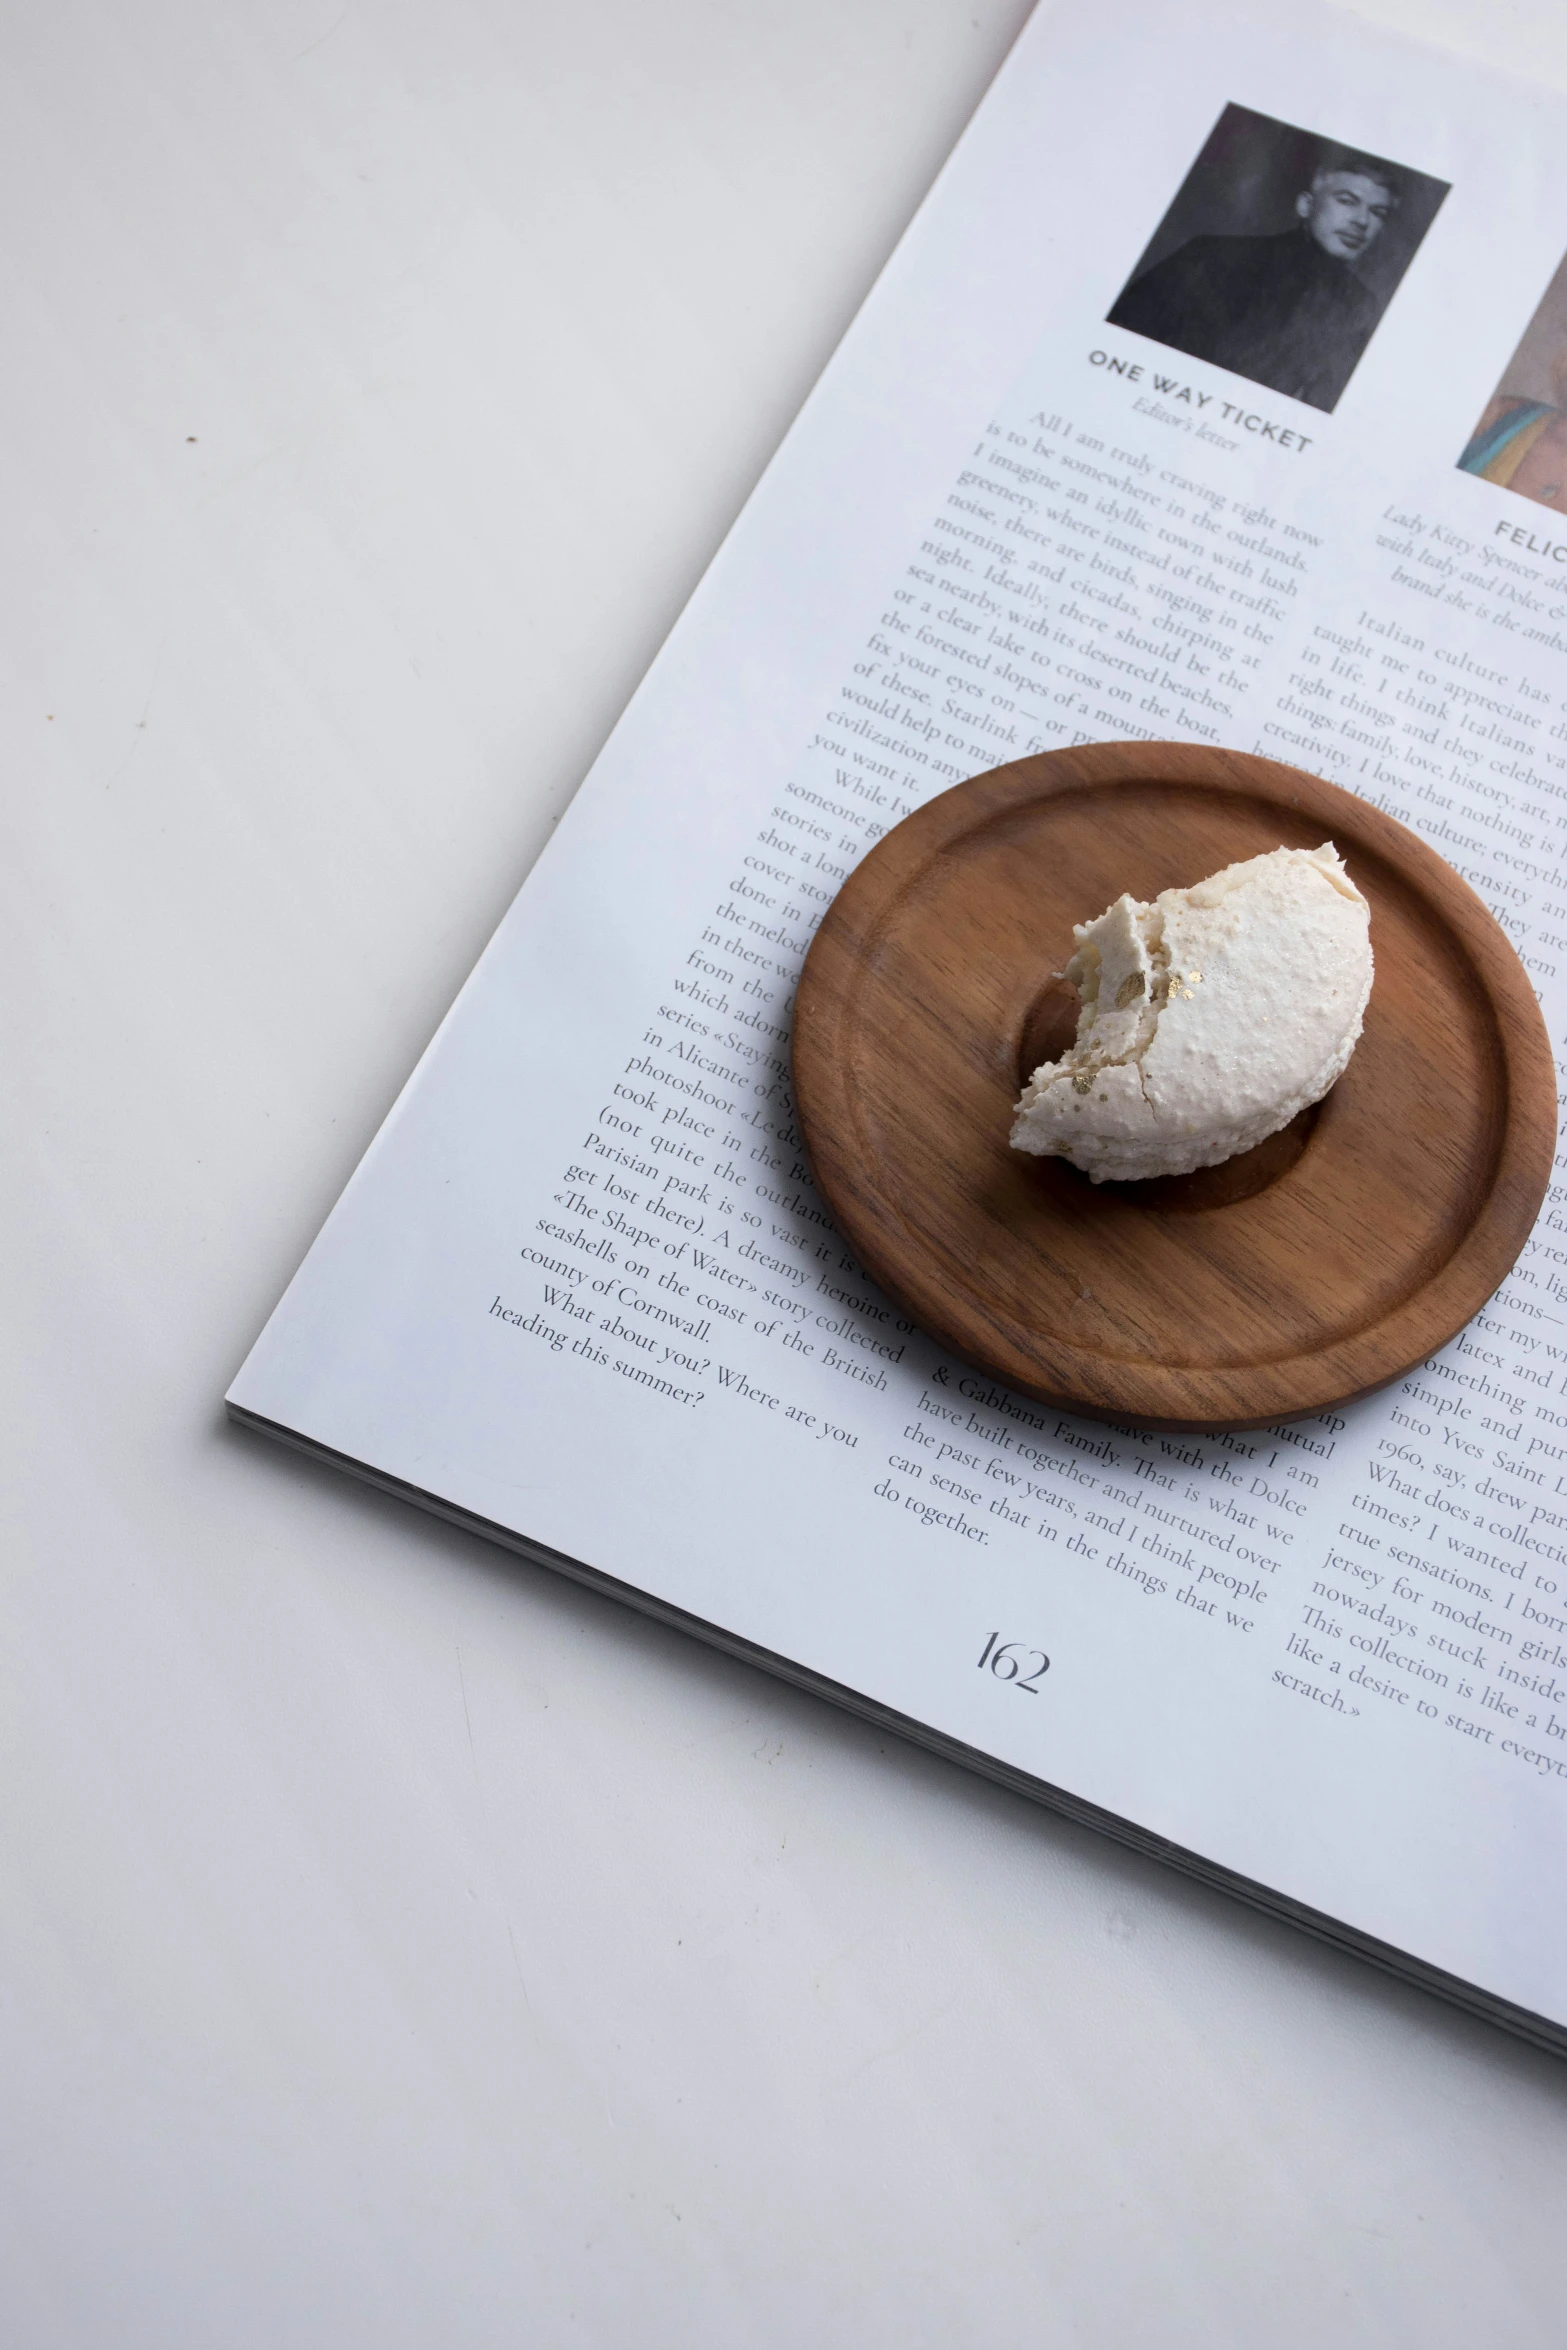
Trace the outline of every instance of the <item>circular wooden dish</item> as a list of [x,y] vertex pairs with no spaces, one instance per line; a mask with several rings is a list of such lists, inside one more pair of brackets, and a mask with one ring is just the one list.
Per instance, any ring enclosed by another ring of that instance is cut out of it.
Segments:
[[[1258,757],[1182,745],[1113,744],[1043,754],[971,779],[899,823],[852,873],[821,924],[798,987],[792,1062],[799,1119],[818,1186],[866,1271],[939,1343],[1009,1386],[1068,1411],[1174,1429],[1240,1428],[1321,1411],[1391,1382],[1457,1334],[1511,1268],[1541,1206],[1555,1144],[1555,1085],[1549,1043],[1529,981],[1505,935],[1470,888],[1411,832],[1347,791]],[[1312,847],[1331,837],[1370,904],[1376,975],[1363,1035],[1345,1075],[1323,1101],[1248,1155],[1186,1177],[1096,1187],[1063,1160],[1030,1158],[1009,1147],[1011,1111],[1025,1077],[1076,1033],[1077,996],[1056,978],[1072,950],[1072,923],[1092,918],[1124,890],[1144,899],[1280,845]]]

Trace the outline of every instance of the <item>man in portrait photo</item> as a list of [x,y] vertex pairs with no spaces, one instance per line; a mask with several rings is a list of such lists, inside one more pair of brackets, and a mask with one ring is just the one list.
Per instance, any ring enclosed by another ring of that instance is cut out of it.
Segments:
[[[1333,410],[1446,188],[1439,182],[1232,106],[1224,114],[1140,266],[1108,314],[1109,322],[1325,411]],[[1182,226],[1218,220],[1235,226],[1178,237]],[[1393,240],[1389,232],[1407,208],[1418,216]],[[1386,239],[1399,245],[1397,256],[1380,251]]]

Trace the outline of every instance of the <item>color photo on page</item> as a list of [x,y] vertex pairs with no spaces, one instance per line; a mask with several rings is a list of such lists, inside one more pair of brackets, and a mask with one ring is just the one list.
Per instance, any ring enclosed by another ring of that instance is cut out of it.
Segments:
[[1107,321],[1326,412],[1334,408],[1448,191],[1448,183],[1232,104],[1222,114],[1113,308]]
[[1558,511],[1567,512],[1567,260],[1563,258],[1458,462],[1462,470]]

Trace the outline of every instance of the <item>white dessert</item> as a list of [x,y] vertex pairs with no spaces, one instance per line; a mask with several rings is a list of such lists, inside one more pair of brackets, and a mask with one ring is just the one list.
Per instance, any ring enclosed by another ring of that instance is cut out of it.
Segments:
[[1227,867],[1188,889],[1166,889],[1150,904],[1123,895],[1096,920],[1075,927],[1077,948],[1064,973],[1083,997],[1076,1041],[1063,1058],[1036,1069],[1016,1108],[1012,1145],[1035,1154],[1064,1156],[1097,1182],[1179,1174],[1220,1162],[1259,1143],[1328,1091],[1345,1068],[1360,1034],[1373,977],[1368,908],[1330,842],[1313,851],[1282,848]]

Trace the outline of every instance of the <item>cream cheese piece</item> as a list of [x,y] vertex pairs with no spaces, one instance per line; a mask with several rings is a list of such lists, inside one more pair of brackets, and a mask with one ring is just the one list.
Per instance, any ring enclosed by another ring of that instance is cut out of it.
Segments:
[[1313,851],[1282,848],[1227,867],[1188,889],[1165,889],[1150,905],[1123,894],[1099,919],[1074,928],[1077,948],[1065,972],[1083,997],[1077,1038],[1064,1057],[1036,1069],[1017,1106],[1010,1140],[1021,1151],[1065,1157],[1097,1182],[1186,1173],[1250,1149],[1325,1094],[1342,1073],[1359,1038],[1373,977],[1368,908],[1331,842]]

